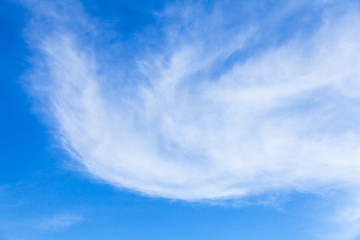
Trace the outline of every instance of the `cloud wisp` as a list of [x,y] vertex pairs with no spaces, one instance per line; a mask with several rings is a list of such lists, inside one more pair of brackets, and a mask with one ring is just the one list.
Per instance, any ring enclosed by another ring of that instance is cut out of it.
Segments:
[[[266,45],[266,40],[278,31],[275,27],[266,36],[264,22],[250,19],[244,24],[227,24],[234,19],[234,14],[227,14],[222,5],[215,3],[213,9],[206,11],[199,6],[170,6],[156,16],[174,21],[162,27],[165,45],[153,51],[131,57],[138,65],[132,66],[133,79],[122,79],[126,74],[111,75],[104,73],[108,69],[125,69],[101,60],[97,53],[98,48],[106,49],[111,46],[91,44],[79,33],[79,29],[91,24],[90,20],[78,9],[78,27],[70,25],[73,8],[64,15],[56,13],[57,8],[47,16],[55,30],[48,33],[39,27],[35,31],[42,38],[35,41],[37,50],[42,54],[36,57],[45,65],[37,64],[30,82],[33,93],[41,99],[47,115],[53,119],[53,126],[66,149],[93,175],[115,185],[150,195],[176,199],[195,200],[249,196],[276,190],[314,191],[335,186],[353,189],[360,185],[360,130],[359,126],[360,74],[360,10],[356,5],[337,11],[331,3],[315,2],[302,4],[320,9],[317,24],[308,34],[307,19],[294,35],[283,35],[286,40]],[[298,6],[281,6],[282,17],[275,16],[271,24],[282,25]]]
[[43,239],[51,237],[51,234],[58,232],[65,232],[77,225],[81,224],[85,220],[83,216],[77,214],[65,212],[66,213],[62,213],[49,216],[39,216],[25,219],[21,218],[20,219],[11,217],[5,218],[0,219],[1,226],[0,227],[0,233],[1,239],[31,239]]
[[82,216],[73,214],[65,213],[66,214],[62,214],[56,215],[46,219],[42,219],[38,224],[38,228],[49,231],[56,231],[68,228],[74,225],[81,223],[84,219]]

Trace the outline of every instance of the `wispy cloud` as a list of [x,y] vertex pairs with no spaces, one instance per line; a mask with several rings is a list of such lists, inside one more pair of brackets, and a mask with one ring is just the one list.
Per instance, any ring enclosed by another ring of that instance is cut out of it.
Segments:
[[61,214],[40,220],[37,225],[38,228],[49,231],[55,231],[64,229],[80,223],[85,219],[80,215],[65,213],[66,214]]
[[4,219],[5,218],[0,218],[0,235],[1,239],[44,239],[45,237],[50,238],[52,234],[69,230],[69,228],[73,227],[79,224],[85,220],[82,215],[66,212],[58,214],[46,216],[33,216],[30,218],[20,218],[12,217]]
[[[93,24],[77,7],[78,22],[67,22],[75,13],[60,7],[65,13],[45,18],[54,29],[45,33],[41,26],[33,29],[35,33],[41,33],[42,38],[30,37],[42,54],[36,59],[46,65],[38,64],[32,76],[31,88],[43,103],[63,144],[90,173],[115,185],[151,195],[177,199],[194,200],[248,196],[272,191],[291,190],[316,193],[319,189],[336,188],[357,189],[360,183],[360,130],[359,126],[360,70],[360,8],[355,4],[341,5],[327,1],[315,1],[294,5],[278,6],[269,10],[269,16],[264,16],[272,25],[251,15],[238,20],[227,4],[214,3],[212,11],[193,5],[169,7],[162,13],[156,13],[159,18],[172,19],[162,29],[165,35],[164,45],[155,50],[131,57],[138,62],[131,74],[111,75],[105,71],[116,72],[117,66],[101,60],[98,49],[106,49],[108,45],[97,46],[87,38],[96,30],[87,26]],[[295,31],[290,34],[279,29],[289,18],[300,15]],[[299,11],[317,10],[311,15]],[[84,30],[86,37],[79,33],[79,29]],[[137,77],[124,80],[129,75]]]

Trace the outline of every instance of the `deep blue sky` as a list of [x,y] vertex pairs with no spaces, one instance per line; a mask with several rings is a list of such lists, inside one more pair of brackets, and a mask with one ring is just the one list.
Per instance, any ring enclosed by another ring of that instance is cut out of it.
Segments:
[[[33,69],[34,49],[26,35],[34,13],[21,2],[4,0],[0,4],[0,155],[0,240],[20,239],[29,240],[37,239],[116,240],[219,240],[272,240],[304,240],[319,239],[330,227],[325,219],[327,206],[332,204],[330,192],[325,196],[309,193],[300,193],[296,190],[290,189],[225,201],[199,201],[193,202],[148,196],[128,189],[118,188],[94,177],[88,172],[71,167],[75,163],[54,136],[55,129],[41,113],[37,99],[28,92],[27,76]],[[91,0],[81,2],[87,15],[103,27],[99,34],[107,32],[109,35],[97,38],[95,46],[101,53],[108,43],[121,42],[122,46],[113,48],[122,53],[118,57],[119,62],[127,61],[130,66],[135,60],[130,57],[142,51],[138,47],[144,46],[157,52],[161,51],[165,40],[162,32],[155,30],[163,27],[176,19],[157,18],[153,13],[162,11],[167,5],[175,4],[165,1],[102,1]],[[307,36],[317,29],[319,22],[319,9],[300,6],[295,12],[275,28],[272,23],[262,25],[262,36],[255,36],[245,51],[236,51],[220,63],[215,62],[216,69],[199,74],[203,76],[220,74],[222,69],[229,69],[237,62],[244,62],[249,56],[258,55],[264,49],[275,48],[294,36]],[[257,21],[274,11],[274,2],[264,1],[257,1],[256,12],[249,16],[248,21]],[[214,3],[209,1],[202,3],[209,12],[213,11]],[[130,68],[123,76],[136,76]],[[143,39],[141,34],[152,37],[148,42]],[[103,57],[111,62],[113,57]],[[309,21],[312,26],[304,27]],[[271,203],[261,203],[262,200]]]

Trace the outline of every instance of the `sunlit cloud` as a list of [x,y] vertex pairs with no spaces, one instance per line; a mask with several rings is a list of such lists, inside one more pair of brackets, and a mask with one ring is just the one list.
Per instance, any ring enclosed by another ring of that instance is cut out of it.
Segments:
[[[168,6],[162,13],[154,13],[160,19],[173,19],[159,30],[163,32],[162,45],[152,51],[148,49],[131,57],[133,64],[117,65],[102,59],[105,49],[113,49],[110,45],[99,46],[90,41],[87,34],[99,31],[87,26],[94,24],[78,6],[70,9],[53,5],[54,15],[45,17],[54,27],[49,33],[40,27],[34,28],[35,34],[30,34],[30,42],[38,49],[35,66],[30,82],[31,90],[42,102],[47,117],[52,119],[53,128],[66,149],[93,175],[114,185],[149,195],[175,199],[192,200],[244,197],[274,191],[318,192],[322,189],[343,188],[352,191],[360,185],[360,112],[359,108],[360,88],[360,10],[356,4],[343,5],[336,11],[337,3],[317,1],[275,7],[270,11],[274,16],[268,16],[269,23],[254,17],[238,19],[226,4],[215,3],[212,10],[205,10],[198,4]],[[290,17],[298,15],[297,9],[317,8],[317,13],[304,16],[292,34],[281,33],[283,38],[275,37],[279,27]],[[126,73],[111,76],[118,69],[129,69],[131,79],[123,79],[130,75]],[[75,23],[69,21],[76,11],[79,21]],[[79,30],[86,32],[84,37]]]

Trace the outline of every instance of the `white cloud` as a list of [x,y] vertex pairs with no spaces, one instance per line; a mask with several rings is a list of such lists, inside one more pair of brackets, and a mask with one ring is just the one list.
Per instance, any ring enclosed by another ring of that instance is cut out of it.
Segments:
[[[45,98],[49,115],[54,118],[54,125],[65,146],[92,174],[117,186],[134,190],[150,195],[176,199],[193,200],[247,196],[277,190],[316,191],[320,189],[343,186],[349,190],[360,184],[360,132],[359,123],[360,73],[360,21],[359,8],[352,7],[340,13],[331,8],[324,11],[320,27],[310,35],[300,34],[281,44],[276,45],[225,68],[226,62],[236,53],[245,52],[257,36],[261,36],[261,22],[239,29],[223,30],[221,24],[215,23],[222,11],[199,15],[204,17],[194,23],[188,21],[191,17],[191,10],[180,16],[187,34],[183,37],[177,28],[167,27],[169,43],[162,53],[136,57],[139,65],[135,71],[140,77],[124,90],[120,84],[114,84],[120,79],[98,73],[107,66],[96,60],[96,51],[89,51],[90,47],[79,44],[79,38],[66,28],[59,32],[50,34],[39,43],[46,65],[46,80],[36,81],[38,75],[34,75],[33,88],[44,88],[38,94]],[[222,38],[213,34],[214,30],[221,31]],[[45,69],[39,67],[37,74]],[[165,15],[173,12],[167,10]]]

